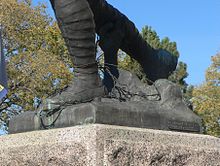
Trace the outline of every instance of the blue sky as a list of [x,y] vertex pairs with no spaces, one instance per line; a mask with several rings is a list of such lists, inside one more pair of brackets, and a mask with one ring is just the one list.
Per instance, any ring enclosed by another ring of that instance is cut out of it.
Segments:
[[[180,53],[180,60],[185,62],[188,66],[189,77],[186,79],[189,84],[197,85],[201,84],[204,80],[205,70],[207,69],[211,62],[210,58],[218,52],[220,51],[220,0],[151,0],[106,0],[111,4],[117,8],[131,19],[136,25],[139,30],[146,25],[151,26],[158,34],[160,38],[169,37],[173,41],[177,42],[178,49]],[[38,2],[46,2],[50,8],[49,1],[37,0],[32,1],[36,4]],[[53,13],[51,9],[48,9],[49,13]]]

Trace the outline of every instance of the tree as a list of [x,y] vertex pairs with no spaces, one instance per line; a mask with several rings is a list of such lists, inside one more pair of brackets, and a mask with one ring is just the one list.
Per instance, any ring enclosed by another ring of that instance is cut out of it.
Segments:
[[1,10],[0,15],[0,21],[4,36],[3,35],[6,56],[8,60],[7,69],[9,80],[8,79],[9,91],[7,97],[0,105],[0,115],[2,121],[8,120],[12,112],[16,114],[18,110],[26,111],[35,109],[36,101],[40,101],[57,91],[64,88],[72,79],[72,74],[69,69],[71,65],[67,50],[57,24],[53,20],[46,12],[46,7],[44,4],[40,4],[35,7],[32,6],[31,0],[1,0],[0,5]]
[[212,62],[211,66],[207,69],[206,74],[206,82],[201,85],[195,88],[194,87],[192,102],[193,100],[194,110],[203,118],[205,133],[206,133],[211,135],[220,137],[220,54],[216,54],[218,55],[212,57]]
[[144,40],[152,46],[150,47],[156,48],[154,49],[158,48],[161,48],[161,44],[160,39],[155,30],[152,29],[152,27],[146,26],[142,29],[142,32],[141,33]]
[[173,73],[169,78],[169,80],[179,85],[181,88],[184,94],[185,92],[186,94],[188,85],[184,79],[188,77],[187,69],[187,65],[183,62],[179,62],[176,69]]

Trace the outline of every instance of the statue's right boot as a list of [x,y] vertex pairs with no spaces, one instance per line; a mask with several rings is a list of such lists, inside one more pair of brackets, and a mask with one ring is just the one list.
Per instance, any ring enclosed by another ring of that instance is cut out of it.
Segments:
[[[94,14],[94,18],[96,23],[96,30],[97,34],[101,36],[102,27],[109,23],[116,24],[117,22],[121,22],[119,27],[115,27],[121,29],[124,36],[119,47],[121,49],[129,55],[140,63],[150,83],[154,82],[159,79],[166,78],[176,69],[178,58],[167,51],[161,49],[157,50],[153,49],[142,37],[139,33],[138,29],[136,28],[134,23],[127,18],[126,16],[109,4],[108,4],[106,0],[87,0]],[[114,42],[120,41],[120,34],[118,38],[119,39],[115,38]]]
[[64,38],[74,66],[74,78],[73,82],[68,89],[60,94],[50,98],[44,101],[42,108],[44,110],[56,109],[63,105],[79,103],[86,102],[90,101],[97,97],[103,97],[106,93],[104,86],[103,86],[98,74],[98,68],[95,57],[95,25],[92,12],[86,0],[50,0],[55,13],[61,31]]
[[166,50],[162,49],[155,49],[148,44],[142,37],[135,26],[130,20],[125,17],[123,27],[125,32],[125,37],[120,48],[124,51],[136,60],[137,60],[142,67],[148,79],[148,82],[151,84],[157,80],[160,79],[166,79],[175,71],[178,61],[178,57],[174,55]]
[[[150,79],[147,81],[151,84],[157,80],[160,79],[166,79],[175,71],[178,61],[178,57],[173,55],[169,52],[163,49],[155,49],[151,48],[152,50],[153,51],[149,51],[147,55],[144,55],[141,57],[136,58],[136,59],[141,65],[148,79]],[[146,43],[146,48],[148,47]]]

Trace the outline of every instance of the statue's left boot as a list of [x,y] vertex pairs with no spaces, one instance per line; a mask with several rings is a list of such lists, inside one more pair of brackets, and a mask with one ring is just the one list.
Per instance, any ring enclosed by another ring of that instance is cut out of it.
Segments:
[[105,88],[100,80],[98,72],[98,68],[95,55],[95,25],[93,15],[87,0],[51,0],[52,6],[55,12],[56,17],[64,39],[66,43],[72,62],[74,66],[74,79],[72,84],[67,90],[62,92],[62,93],[45,100],[42,106],[42,110],[51,110],[58,109],[63,106],[91,101],[92,100],[97,97],[103,97],[106,93]]

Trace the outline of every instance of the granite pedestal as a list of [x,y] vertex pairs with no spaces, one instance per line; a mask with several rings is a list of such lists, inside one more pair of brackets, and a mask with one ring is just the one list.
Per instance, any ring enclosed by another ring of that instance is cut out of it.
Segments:
[[9,166],[34,165],[43,166],[47,165],[56,166],[60,165],[71,166],[123,166],[127,165],[140,166],[161,166],[177,166],[181,165],[190,166],[220,166],[220,139],[209,136],[158,130],[108,125],[92,124],[65,128],[30,132],[15,134],[0,137],[0,166]]

